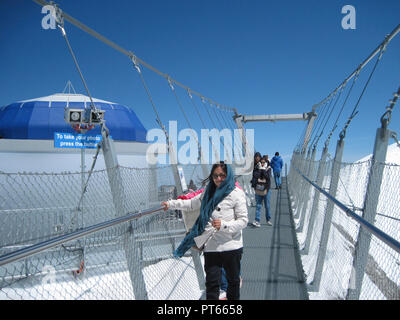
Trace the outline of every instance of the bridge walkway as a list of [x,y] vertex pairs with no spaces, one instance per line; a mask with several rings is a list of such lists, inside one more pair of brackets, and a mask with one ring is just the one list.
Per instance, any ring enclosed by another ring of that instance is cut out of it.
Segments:
[[270,209],[271,208],[271,217],[272,226],[266,225],[265,211],[264,206],[261,210],[261,228],[251,226],[255,216],[255,207],[249,207],[249,225],[243,230],[244,246],[241,270],[243,281],[241,292],[241,300],[308,300],[308,295],[301,260],[296,237],[294,223],[290,208],[287,187],[286,178],[282,178],[282,189],[278,190],[272,189]]

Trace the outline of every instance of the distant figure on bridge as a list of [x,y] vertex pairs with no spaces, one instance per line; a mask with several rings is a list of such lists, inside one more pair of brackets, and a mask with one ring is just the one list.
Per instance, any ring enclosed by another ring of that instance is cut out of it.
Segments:
[[204,266],[206,274],[206,299],[219,300],[222,267],[225,271],[228,283],[227,294],[228,300],[238,300],[240,296],[240,269],[243,246],[242,229],[247,226],[248,216],[245,194],[241,188],[235,186],[234,173],[230,166],[222,162],[213,165],[210,175],[207,179],[208,183],[205,191],[190,199],[184,200],[180,199],[163,202],[164,210],[171,209],[190,211],[200,209],[200,214],[196,221],[179,246],[174,252],[174,257],[181,257],[193,246],[204,249]]
[[279,156],[279,152],[276,152],[274,157],[272,158],[271,162],[271,166],[273,170],[274,179],[275,181],[276,189],[281,189],[281,172],[283,165],[283,161],[280,155]]
[[271,165],[271,161],[270,163],[269,156],[267,155],[262,156],[264,157],[266,161],[266,165],[269,166]]
[[260,227],[260,217],[261,209],[263,202],[266,212],[266,221],[268,225],[272,225],[271,221],[270,206],[270,189],[271,183],[270,179],[271,175],[271,168],[268,161],[267,156],[264,156],[257,165],[257,168],[253,172],[253,176],[251,182],[252,186],[255,190],[256,206],[256,210],[255,221],[251,224],[255,227]]
[[254,164],[253,169],[254,171],[257,167],[258,162],[259,163],[261,159],[261,155],[260,152],[256,152],[254,156]]

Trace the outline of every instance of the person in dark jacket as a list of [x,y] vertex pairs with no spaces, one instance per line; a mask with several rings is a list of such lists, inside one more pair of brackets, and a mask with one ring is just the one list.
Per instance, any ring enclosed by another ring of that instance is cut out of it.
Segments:
[[253,171],[257,168],[257,164],[259,163],[262,157],[260,153],[261,152],[256,152],[254,155],[254,160]]
[[266,212],[266,220],[268,225],[272,225],[271,221],[270,206],[270,186],[271,184],[270,179],[271,173],[271,168],[268,164],[267,156],[264,156],[257,165],[256,169],[253,172],[252,185],[255,190],[256,206],[256,214],[255,219],[252,225],[256,227],[260,227],[260,217],[261,209],[263,202]]
[[281,187],[281,172],[283,165],[283,161],[279,154],[279,152],[276,152],[274,157],[273,157],[271,161],[271,165],[273,172],[276,189],[280,189]]

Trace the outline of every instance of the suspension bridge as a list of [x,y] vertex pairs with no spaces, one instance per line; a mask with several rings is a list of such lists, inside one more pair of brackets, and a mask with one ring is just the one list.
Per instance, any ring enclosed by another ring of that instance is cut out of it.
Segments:
[[[203,128],[238,130],[239,139],[207,138],[216,157],[221,145],[226,155],[238,155],[238,161],[233,163],[237,180],[245,192],[250,222],[255,218],[254,191],[250,185],[253,152],[250,147],[244,124],[249,121],[306,121],[306,125],[294,149],[290,164],[285,173],[282,190],[271,189],[272,227],[262,223],[260,228],[247,227],[243,231],[244,245],[241,298],[255,300],[360,299],[381,299],[398,300],[400,296],[399,190],[400,166],[386,161],[387,152],[398,152],[400,145],[395,132],[389,129],[391,117],[400,92],[400,88],[391,96],[389,91],[390,104],[382,107],[382,116],[377,127],[372,157],[361,162],[347,163],[342,161],[347,130],[355,116],[361,111],[360,104],[391,42],[400,31],[400,26],[396,27],[343,82],[324,99],[305,112],[297,115],[273,115],[255,116],[241,114],[238,109],[225,106],[177,81],[64,12],[54,4],[41,0],[35,0],[39,5],[53,7],[55,20],[86,90],[88,110],[67,109],[68,121],[84,134],[93,125],[99,127],[102,139],[95,150],[91,170],[85,173],[18,173],[0,172],[1,187],[0,192],[0,299],[117,299],[196,300],[204,298],[205,280],[203,255],[193,249],[180,259],[173,258],[172,253],[185,235],[184,217],[180,211],[163,211],[159,203],[189,191],[182,179],[182,173],[199,189],[211,166],[203,160],[205,151],[193,129],[193,117],[197,117]],[[65,20],[126,56],[139,78],[167,144],[156,152],[167,154],[169,159],[177,158],[177,150],[146,77],[145,70],[153,73],[165,80],[185,125],[189,129],[198,152],[196,164],[152,164],[145,168],[124,167],[119,164],[112,136],[103,120],[104,113],[98,100],[92,97],[64,25]],[[329,144],[346,112],[349,98],[355,95],[353,89],[358,86],[361,91],[339,135],[334,157],[329,159]],[[320,159],[316,161],[316,149],[331,124]],[[99,153],[103,154],[106,170],[94,170]],[[361,85],[358,80],[368,64],[374,65]],[[82,121],[88,111],[89,121]],[[391,138],[396,143],[388,146]],[[8,106],[0,110],[6,113]]]

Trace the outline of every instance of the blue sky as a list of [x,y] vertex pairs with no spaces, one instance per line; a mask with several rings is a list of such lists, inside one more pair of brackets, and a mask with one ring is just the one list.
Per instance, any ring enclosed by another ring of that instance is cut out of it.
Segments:
[[[74,1],[58,0],[58,4],[64,11],[181,83],[223,105],[237,108],[239,114],[267,114],[301,113],[310,111],[312,106],[328,96],[383,40],[399,23],[400,2],[393,0],[335,1],[298,1],[204,0],[97,1],[93,0]],[[16,101],[49,95],[63,90],[67,81],[71,80],[77,93],[86,94],[84,88],[59,30],[44,30],[41,26],[42,15],[40,6],[30,0],[1,0],[0,5],[0,106]],[[137,74],[128,58],[66,22],[66,30],[92,95],[97,98],[120,103],[132,107],[147,129],[157,128],[153,111]],[[359,112],[347,131],[344,161],[354,161],[372,152],[375,133],[389,100],[400,84],[400,34],[389,45],[359,106]],[[244,126],[255,130],[255,148],[263,154],[273,155],[278,150],[287,162],[305,127],[305,122],[248,123]],[[178,128],[188,127],[165,79],[145,69],[144,75],[163,122],[168,125],[168,120],[178,120]],[[334,155],[337,138],[358,98],[375,61],[373,59],[363,71],[339,121],[330,143],[330,153]],[[356,30],[342,29],[342,6],[352,4],[356,11]],[[199,130],[202,126],[183,90],[176,89],[194,128]],[[317,147],[317,158],[337,116],[342,99],[334,111]],[[400,132],[399,105],[396,105],[389,129]]]

